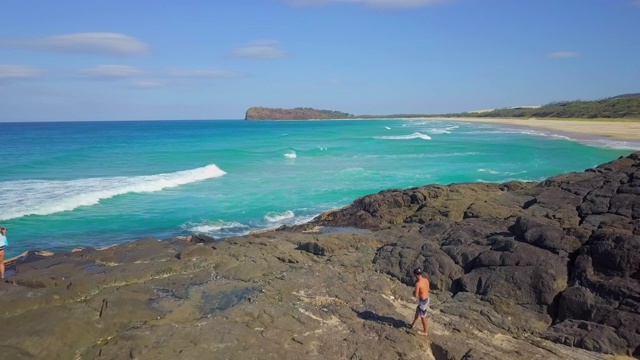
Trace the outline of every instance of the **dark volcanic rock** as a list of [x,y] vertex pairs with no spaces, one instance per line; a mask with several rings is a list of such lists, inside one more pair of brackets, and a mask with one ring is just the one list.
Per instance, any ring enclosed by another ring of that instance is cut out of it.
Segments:
[[[489,299],[504,299],[523,310],[537,312],[544,326],[537,322],[527,327],[526,321],[518,321],[521,328],[561,343],[607,353],[640,356],[640,212],[640,152],[580,173],[571,173],[553,177],[541,183],[435,185],[404,190],[390,190],[358,199],[350,206],[325,214],[313,222],[319,225],[359,226],[376,229],[391,228],[403,224],[409,233],[387,243],[378,250],[374,262],[377,269],[407,283],[411,283],[411,272],[414,267],[423,267],[431,278],[435,289],[476,294],[489,303]],[[498,326],[507,329],[511,325],[497,321]],[[417,230],[409,224],[421,224]]]

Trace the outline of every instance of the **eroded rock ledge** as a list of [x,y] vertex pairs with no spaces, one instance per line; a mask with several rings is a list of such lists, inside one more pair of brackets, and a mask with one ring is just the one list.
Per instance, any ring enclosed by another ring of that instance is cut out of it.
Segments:
[[[419,187],[406,190],[391,190],[360,198],[348,207],[327,213],[307,225],[214,242],[205,237],[165,240],[147,239],[102,250],[89,249],[20,261],[8,283],[0,283],[0,355],[14,359],[197,359],[201,358],[266,359],[600,359],[606,354],[640,356],[640,154],[635,154],[584,172],[561,175],[540,183],[470,184]],[[425,267],[434,287],[429,340],[406,328],[413,315],[410,272],[417,266]]]
[[[411,281],[411,268],[422,265],[431,276],[435,288],[448,292],[453,296],[452,301],[443,305],[442,311],[451,311],[465,317],[476,317],[508,331],[522,331],[564,344],[600,352],[640,356],[640,153],[635,154],[584,172],[560,175],[539,183],[471,184],[419,187],[406,190],[391,190],[357,199],[352,205],[323,215],[309,226],[319,225],[364,226],[382,231],[404,230],[404,234],[379,248],[374,259],[374,268],[407,284]],[[480,304],[482,311],[466,311],[458,302]],[[492,310],[502,315],[496,318],[485,315]],[[510,321],[505,321],[505,313],[511,316]]]

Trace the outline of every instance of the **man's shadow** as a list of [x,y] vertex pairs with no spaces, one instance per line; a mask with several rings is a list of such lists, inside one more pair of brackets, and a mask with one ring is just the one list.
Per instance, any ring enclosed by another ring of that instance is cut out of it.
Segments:
[[376,322],[392,326],[395,328],[407,328],[411,325],[403,320],[399,320],[392,317],[378,315],[371,311],[356,311],[358,317],[362,319]]

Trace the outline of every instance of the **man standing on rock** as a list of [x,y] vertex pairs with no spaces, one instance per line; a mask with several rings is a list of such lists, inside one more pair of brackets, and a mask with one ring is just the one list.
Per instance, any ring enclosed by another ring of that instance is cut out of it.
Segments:
[[421,269],[418,268],[414,270],[414,276],[416,280],[414,296],[418,298],[418,306],[417,306],[413,322],[410,328],[413,328],[419,316],[423,326],[423,331],[418,331],[419,334],[427,336],[427,312],[430,301],[429,294],[430,296],[430,285],[428,279],[424,277],[423,273]]
[[8,243],[7,242],[6,233],[7,229],[3,227],[0,227],[0,279],[4,279],[5,271],[5,263],[4,265],[5,252],[4,248]]

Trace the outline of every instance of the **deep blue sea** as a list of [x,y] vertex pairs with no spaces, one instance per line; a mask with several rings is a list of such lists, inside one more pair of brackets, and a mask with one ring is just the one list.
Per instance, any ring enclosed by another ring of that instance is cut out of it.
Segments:
[[601,139],[578,142],[564,135],[550,132],[488,124],[414,120],[253,122],[238,120],[210,121],[62,122],[32,123],[0,123],[0,225],[8,228],[7,256],[11,257],[29,249],[68,250],[82,246],[102,247],[150,236],[162,239],[199,232],[216,237],[245,234],[251,231],[307,221],[324,211],[349,204],[358,197],[390,188],[405,188],[435,183],[444,184],[464,182],[503,182],[513,180],[539,180],[568,171],[580,171],[631,153],[638,145]]

